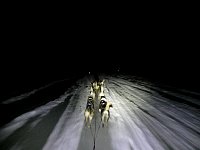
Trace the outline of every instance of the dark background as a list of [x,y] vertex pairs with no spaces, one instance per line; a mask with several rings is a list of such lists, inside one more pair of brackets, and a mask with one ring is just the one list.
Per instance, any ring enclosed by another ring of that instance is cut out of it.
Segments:
[[[154,15],[148,13],[144,14],[126,16],[120,15],[104,18],[99,18],[92,21],[90,17],[87,17],[81,14],[76,14],[74,18],[71,14],[62,15],[44,12],[39,13],[23,11],[19,13],[6,13],[5,18],[2,37],[1,62],[1,77],[2,99],[39,87],[53,81],[68,78],[74,76],[80,76],[88,74],[89,70],[92,73],[104,73],[113,74],[118,73],[135,75],[143,77],[154,81],[194,90],[199,90],[199,55],[197,52],[199,49],[198,32],[199,33],[197,20],[192,16],[185,13],[177,13],[172,15],[155,13]],[[121,71],[117,72],[118,68]]]

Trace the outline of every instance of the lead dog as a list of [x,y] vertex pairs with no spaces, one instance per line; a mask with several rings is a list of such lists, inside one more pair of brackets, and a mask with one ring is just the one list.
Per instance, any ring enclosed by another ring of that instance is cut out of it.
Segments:
[[102,86],[101,85],[100,90],[98,96],[98,100],[101,100],[102,97],[105,97],[104,91],[104,87]]
[[91,87],[95,94],[98,95],[100,95],[98,94],[102,91],[104,83],[105,80],[101,80],[103,81],[94,81],[90,84],[92,84],[92,87]]
[[106,100],[105,96],[102,96],[100,102],[99,106],[99,110],[101,113],[102,128],[103,127],[105,126],[103,125],[107,126],[108,125],[108,121],[110,117],[110,107],[113,107],[112,103]]
[[94,81],[90,84],[92,84],[92,88],[95,93],[99,90],[99,86],[97,81]]
[[88,98],[85,111],[84,113],[85,119],[85,124],[87,127],[87,124],[89,128],[91,125],[92,120],[94,115],[94,100],[92,96],[88,96]]
[[99,87],[98,99],[99,101],[101,97],[104,96],[105,96],[104,91],[104,79],[103,81],[99,81],[98,83]]

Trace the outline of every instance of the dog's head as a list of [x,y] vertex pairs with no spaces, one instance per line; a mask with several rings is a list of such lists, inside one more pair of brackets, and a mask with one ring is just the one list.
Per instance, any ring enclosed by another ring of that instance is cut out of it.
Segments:
[[90,94],[88,97],[88,101],[93,101],[93,98]]
[[87,107],[86,105],[87,109],[93,109],[94,107],[94,102],[92,101],[87,101]]
[[93,108],[94,106],[94,100],[92,96],[88,96],[87,105],[86,107],[89,108]]
[[100,100],[105,100],[106,102],[106,98],[105,95],[102,95],[100,98]]
[[101,80],[103,81],[98,81],[98,85],[101,86],[103,85],[105,80]]
[[98,85],[97,81],[93,81],[91,84],[94,91],[98,90],[99,89],[99,85]]
[[105,108],[107,104],[107,100],[106,100],[105,96],[102,96],[101,100],[100,101],[100,108],[103,109]]

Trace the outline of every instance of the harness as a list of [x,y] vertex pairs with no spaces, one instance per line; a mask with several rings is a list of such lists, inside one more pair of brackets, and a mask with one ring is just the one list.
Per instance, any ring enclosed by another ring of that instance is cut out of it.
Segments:
[[104,95],[103,97],[102,95],[101,100],[99,105],[99,109],[101,109],[101,115],[105,109],[105,108],[107,104],[107,102]]
[[87,108],[91,113],[92,109],[94,109],[94,103],[93,98],[89,96],[88,99],[86,106],[86,110]]

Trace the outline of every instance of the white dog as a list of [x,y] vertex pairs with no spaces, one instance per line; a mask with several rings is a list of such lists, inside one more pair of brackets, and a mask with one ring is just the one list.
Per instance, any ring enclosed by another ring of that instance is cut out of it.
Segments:
[[92,87],[90,89],[90,97],[94,98],[93,99],[94,101],[95,97],[95,93]]
[[93,90],[95,93],[99,90],[99,86],[97,81],[95,81],[91,83],[92,85]]
[[101,81],[100,81],[98,85],[99,85],[99,87],[98,100],[102,99],[101,98],[101,97],[105,97],[104,90],[104,82],[105,80]]
[[107,126],[109,118],[110,118],[110,107],[113,107],[112,103],[106,100],[105,96],[101,97],[101,100],[99,106],[99,110],[101,113],[102,128],[103,127],[105,126],[103,125]]
[[91,83],[92,85],[92,87],[91,87],[95,94],[98,95],[99,95],[99,92],[100,94],[102,90],[103,92],[103,88],[104,82],[106,80],[101,80],[103,81],[95,81]]

